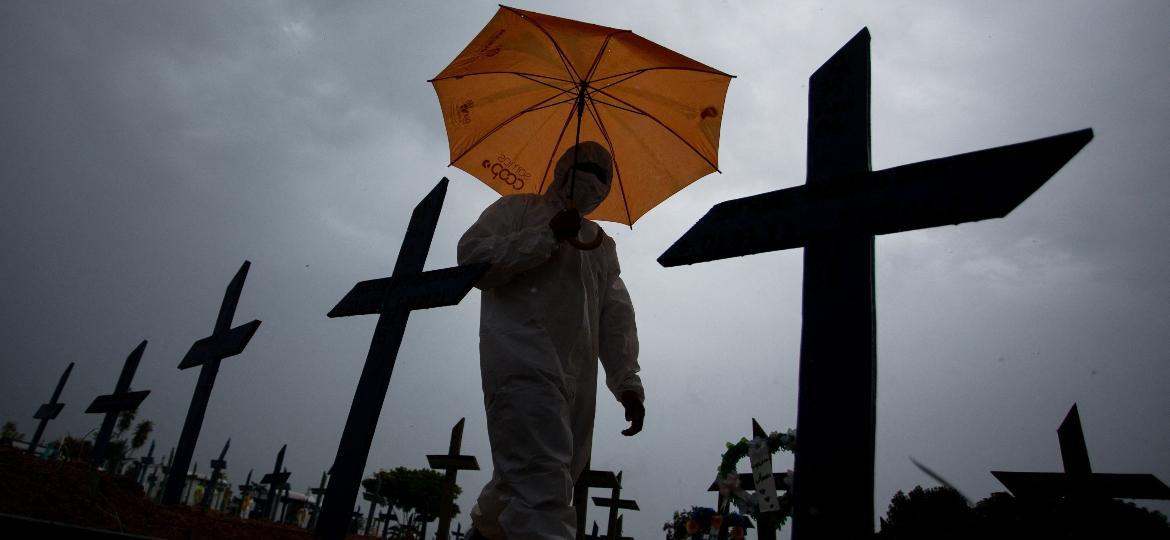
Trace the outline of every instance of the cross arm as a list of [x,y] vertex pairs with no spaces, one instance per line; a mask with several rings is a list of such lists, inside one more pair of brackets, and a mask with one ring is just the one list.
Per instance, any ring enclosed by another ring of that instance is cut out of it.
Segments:
[[34,415],[34,419],[44,419],[51,420],[56,418],[64,408],[64,403],[45,403],[47,404],[42,404]]
[[445,455],[426,455],[430,468],[434,469],[449,470],[479,470],[477,459],[473,456],[458,455],[454,456],[443,454]]
[[291,473],[286,471],[287,472],[265,474],[260,481],[260,484],[275,484],[278,486],[285,484],[291,475]]
[[139,391],[113,394],[109,394],[97,397],[90,405],[85,412],[88,413],[105,413],[118,412],[136,409],[146,397],[150,394],[150,390]]
[[356,284],[328,314],[330,318],[384,313],[393,309],[423,309],[447,306],[458,304],[491,265],[484,263],[478,263],[413,274],[397,275],[391,277],[365,281]]
[[595,506],[606,507],[614,507],[622,509],[627,509],[636,511],[640,510],[636,501],[624,499],[616,499],[601,497],[592,497]]
[[217,469],[221,470],[226,469],[227,465],[226,464],[226,460],[220,459],[212,460],[210,464],[212,469]]
[[657,259],[660,264],[667,267],[802,247],[812,238],[844,234],[878,235],[1003,217],[1029,197],[1094,137],[1091,128],[1051,137],[865,173],[861,181],[819,182],[719,203]]
[[611,471],[586,470],[582,472],[577,481],[577,486],[588,488],[608,488],[610,489],[620,487],[620,485],[615,474]]
[[1064,473],[1049,473],[992,471],[993,475],[1014,495],[1020,497],[1038,497],[1049,498],[1073,494],[1080,486],[1096,495],[1113,498],[1170,500],[1170,488],[1153,475],[1147,474],[1110,474],[1094,473],[1081,478]]
[[219,360],[240,354],[251,340],[261,323],[259,320],[254,320],[222,333],[206,337],[195,342],[186,354],[178,367],[181,370],[202,365],[213,360]]

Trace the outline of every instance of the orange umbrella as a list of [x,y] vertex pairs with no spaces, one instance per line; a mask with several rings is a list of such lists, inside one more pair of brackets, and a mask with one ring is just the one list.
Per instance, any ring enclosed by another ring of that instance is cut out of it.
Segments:
[[688,58],[627,31],[501,6],[498,12],[464,50],[432,81],[441,104],[450,147],[451,164],[473,175],[501,194],[543,193],[550,186],[556,159],[578,141],[595,141],[605,146],[613,157],[614,181],[608,198],[587,217],[631,225],[657,204],[701,177],[718,170],[718,146],[724,99],[732,76]]

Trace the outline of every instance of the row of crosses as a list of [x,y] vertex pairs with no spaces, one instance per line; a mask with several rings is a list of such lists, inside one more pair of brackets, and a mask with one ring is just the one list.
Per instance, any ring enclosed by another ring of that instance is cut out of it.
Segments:
[[[809,84],[807,184],[717,204],[657,260],[666,267],[794,248],[805,249],[797,430],[800,436],[794,467],[801,487],[794,491],[793,538],[859,538],[872,534],[876,384],[877,367],[874,296],[874,236],[1005,216],[1039,188],[1093,138],[1091,129],[873,172],[870,163],[870,59],[868,30],[863,29],[812,75]],[[445,177],[414,209],[392,276],[358,283],[327,316],[379,315],[377,325],[328,480],[316,493],[330,501],[313,516],[319,538],[341,540],[347,535],[367,458],[409,315],[414,310],[457,304],[487,269],[487,264],[423,271],[448,184]],[[228,288],[212,335],[195,343],[178,368],[202,368],[170,471],[187,471],[221,359],[241,353],[261,322],[230,327],[249,263],[245,262]],[[1131,479],[1090,473],[1086,453],[1066,441],[1077,437],[1061,434],[1062,450],[1067,447],[1065,481],[1021,473],[996,473],[1011,490],[1102,488],[1107,492],[1150,494]],[[136,408],[150,391],[132,392],[129,386],[146,341],[129,356],[113,393],[97,398],[86,412],[107,414],[92,455],[99,462],[118,412]],[[579,539],[584,537],[584,512],[589,488],[609,487],[611,498],[594,498],[595,504],[610,507],[607,539],[621,539],[621,509],[637,510],[636,502],[619,499],[621,476],[589,471],[580,478],[575,490]],[[446,471],[447,486],[454,485],[456,471],[471,469],[471,462],[458,454],[458,435],[454,431],[448,455],[432,457],[431,466]],[[36,413],[40,424],[30,449],[63,406],[57,399],[72,366],[63,375],[51,400]],[[287,487],[287,471],[281,471],[282,450],[275,470],[261,482],[269,484],[269,515],[276,490]],[[175,503],[186,478],[169,473],[162,502]],[[440,528],[441,534],[449,531],[449,507]],[[1080,433],[1078,420],[1065,431]]]

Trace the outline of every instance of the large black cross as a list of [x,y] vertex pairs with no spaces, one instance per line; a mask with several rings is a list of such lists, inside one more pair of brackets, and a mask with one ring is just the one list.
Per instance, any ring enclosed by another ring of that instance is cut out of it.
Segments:
[[124,364],[113,393],[99,396],[91,403],[85,412],[92,414],[105,414],[104,420],[95,440],[90,459],[96,465],[100,465],[104,458],[105,449],[112,435],[119,413],[137,409],[150,392],[149,390],[135,391],[130,391],[130,386],[148,341],[144,340],[129,355]]
[[56,418],[63,409],[64,405],[58,401],[64,386],[74,366],[74,362],[71,362],[61,376],[49,402],[41,405],[33,416],[40,421],[29,444],[27,452],[31,455],[35,455],[37,447],[49,421]]
[[[261,323],[258,319],[231,329],[231,325],[250,265],[250,261],[245,261],[227,287],[212,334],[194,343],[178,366],[180,370],[201,366],[199,376],[180,437],[172,467],[185,471],[190,465],[220,364],[223,359],[240,354],[253,336]],[[171,475],[165,485],[162,498],[162,504],[178,504],[185,480]]]
[[799,488],[794,491],[794,538],[856,538],[872,536],[876,381],[876,346],[874,294],[874,236],[1005,216],[1050,178],[1093,137],[1089,129],[1032,141],[876,171],[870,171],[870,63],[868,30],[863,29],[810,77],[809,85],[807,184],[718,204],[658,259],[665,267],[800,247],[805,248],[797,430],[800,440],[794,467]]
[[343,540],[350,517],[346,510],[354,505],[362,476],[410,312],[414,310],[454,305],[462,299],[488,268],[486,263],[422,272],[445,196],[448,180],[444,177],[414,209],[391,277],[360,282],[328,313],[329,317],[378,314],[379,318],[339,445],[326,493],[331,505],[323,507],[316,534],[327,540]]
[[604,507],[608,507],[609,511],[607,527],[607,537],[611,540],[620,540],[620,522],[619,509],[625,509],[639,511],[640,509],[635,500],[620,498],[622,474],[620,470],[615,477],[616,482],[611,489],[611,495],[609,498],[597,497],[591,497],[595,506]]
[[599,488],[609,489],[620,488],[617,477],[612,471],[591,470],[588,462],[585,469],[577,480],[574,486],[573,504],[576,512],[576,540],[586,540],[585,526],[589,501],[588,489]]
[[288,471],[282,470],[285,453],[287,445],[282,445],[275,462],[273,472],[264,475],[259,483],[269,485],[269,487],[264,515],[270,520],[274,520],[275,503],[278,490],[283,488],[288,482],[290,475]]
[[1059,497],[1094,497],[1136,499],[1170,499],[1170,487],[1151,474],[1128,474],[1092,473],[1078,410],[1074,403],[1057,431],[1064,469],[1063,473],[1017,472],[993,471],[991,472],[1014,496],[1051,499]]
[[231,439],[228,438],[218,458],[211,461],[212,474],[210,478],[210,492],[208,495],[205,489],[205,495],[203,499],[200,503],[201,508],[210,508],[210,501],[216,490],[223,470],[226,469],[227,464],[225,460],[226,454],[230,446]]
[[444,481],[443,492],[440,502],[438,527],[436,533],[436,538],[447,539],[450,532],[450,522],[453,516],[452,499],[456,484],[458,470],[479,470],[479,465],[475,456],[465,455],[460,455],[461,447],[461,441],[465,423],[465,418],[461,418],[451,430],[448,455],[426,455],[430,468],[444,470]]

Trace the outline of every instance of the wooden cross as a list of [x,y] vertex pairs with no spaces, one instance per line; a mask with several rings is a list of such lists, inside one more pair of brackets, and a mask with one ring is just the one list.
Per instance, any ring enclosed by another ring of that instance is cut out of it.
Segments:
[[41,405],[34,415],[34,419],[38,419],[39,423],[29,444],[27,452],[31,455],[35,455],[37,447],[42,437],[48,422],[58,416],[65,405],[58,401],[64,386],[74,366],[74,362],[71,362],[61,376],[49,402]]
[[1152,474],[1124,474],[1092,473],[1078,410],[1074,404],[1057,430],[1064,468],[1064,473],[1013,472],[993,471],[991,472],[1014,496],[1053,499],[1060,497],[1091,497],[1170,500],[1170,488]]
[[290,473],[282,470],[285,453],[287,445],[283,445],[278,453],[273,470],[273,472],[264,475],[259,483],[269,485],[267,497],[267,506],[265,509],[265,517],[270,520],[274,520],[274,515],[277,490],[282,488],[288,481]]
[[[169,452],[167,457],[161,465],[162,474],[162,483],[165,484],[170,475],[170,464],[174,456],[174,448],[172,447]],[[156,502],[161,499],[161,487],[159,491],[156,495]]]
[[[173,466],[185,471],[190,464],[221,361],[241,353],[252,338],[261,323],[258,319],[231,329],[232,322],[250,265],[250,261],[245,261],[227,287],[212,335],[194,342],[178,366],[180,370],[201,366],[198,380],[180,436]],[[177,504],[184,482],[172,477],[166,483],[162,498],[162,504]]]
[[85,412],[92,414],[105,414],[104,420],[95,440],[90,459],[94,465],[100,465],[104,458],[105,449],[112,435],[119,413],[137,409],[150,392],[149,390],[131,392],[130,386],[147,343],[144,339],[129,355],[124,364],[113,393],[99,396],[91,403]]
[[611,471],[591,470],[588,462],[585,469],[577,480],[574,486],[573,504],[576,511],[576,540],[585,540],[586,536],[584,531],[589,501],[588,489],[597,488],[613,489],[619,487],[617,476]]
[[600,535],[598,523],[594,520],[592,528],[592,533],[584,536],[584,540],[605,540],[606,537]]
[[379,518],[383,521],[383,526],[381,536],[382,538],[386,538],[388,536],[390,529],[390,521],[398,521],[397,516],[392,512],[388,511],[379,515]]
[[311,493],[316,496],[316,504],[307,527],[309,529],[314,529],[323,504],[324,495],[326,490],[327,473],[323,471],[322,473],[319,487],[310,489]]
[[461,447],[461,440],[465,422],[465,418],[461,418],[451,430],[448,455],[426,455],[430,468],[444,470],[444,485],[439,510],[439,522],[436,537],[440,539],[447,539],[450,531],[450,522],[453,516],[452,499],[456,483],[456,477],[459,470],[479,470],[478,462],[474,456],[459,454]]
[[[218,488],[218,483],[220,479],[222,470],[226,469],[226,464],[225,457],[230,445],[231,438],[228,438],[220,454],[218,459],[211,461],[212,474],[209,481],[210,485],[210,493],[213,495]],[[199,505],[204,508],[209,508],[211,497],[206,494]]]
[[657,260],[665,267],[800,247],[805,249],[797,430],[801,438],[793,466],[801,488],[794,491],[793,538],[856,538],[872,536],[876,381],[876,318],[874,304],[874,236],[1005,216],[1051,177],[1093,137],[1088,129],[1033,141],[877,171],[870,171],[870,63],[868,30],[863,29],[810,77],[809,86],[808,156],[806,185],[717,204]]
[[611,498],[593,497],[592,499],[595,506],[606,507],[610,508],[607,529],[607,537],[611,540],[618,540],[620,536],[619,509],[625,509],[637,511],[640,510],[635,500],[624,499],[620,499],[622,473],[620,470],[616,476],[616,481],[614,485],[611,489]]
[[[153,454],[155,447],[155,441],[152,440],[147,454],[139,460],[139,468],[137,480],[141,485],[146,475],[146,471],[154,462]],[[146,490],[149,494],[150,489]],[[149,488],[153,488],[152,484]]]
[[363,499],[370,502],[365,525],[365,535],[369,535],[372,529],[375,514],[377,506],[386,500],[381,494],[382,481],[381,476],[377,476],[376,486],[373,492],[367,491],[363,493]]
[[[759,512],[760,529],[757,534],[760,540],[775,540],[776,536],[774,517],[771,512]],[[740,473],[738,477],[738,483],[740,488],[746,491],[756,491],[756,485],[755,478],[753,473]],[[787,489],[787,473],[772,473],[773,481],[778,491]],[[766,438],[767,434],[754,417],[752,423],[753,438]],[[718,498],[716,510],[721,514],[727,514],[722,510],[727,503],[727,498],[720,491]],[[725,518],[719,532],[719,540],[726,540],[729,524]],[[719,492],[719,478],[709,486],[708,491],[714,491]]]
[[[459,523],[456,530],[449,535],[456,540],[462,540],[468,534],[461,532],[461,523]],[[441,537],[437,540],[443,540]]]
[[331,504],[323,509],[316,533],[325,540],[344,540],[348,518],[344,510],[352,506],[355,500],[409,315],[412,310],[456,305],[488,269],[487,263],[422,272],[445,196],[448,180],[444,178],[414,209],[398,257],[392,277],[360,282],[329,312],[328,317],[379,314],[378,321],[335,458],[327,491]]

